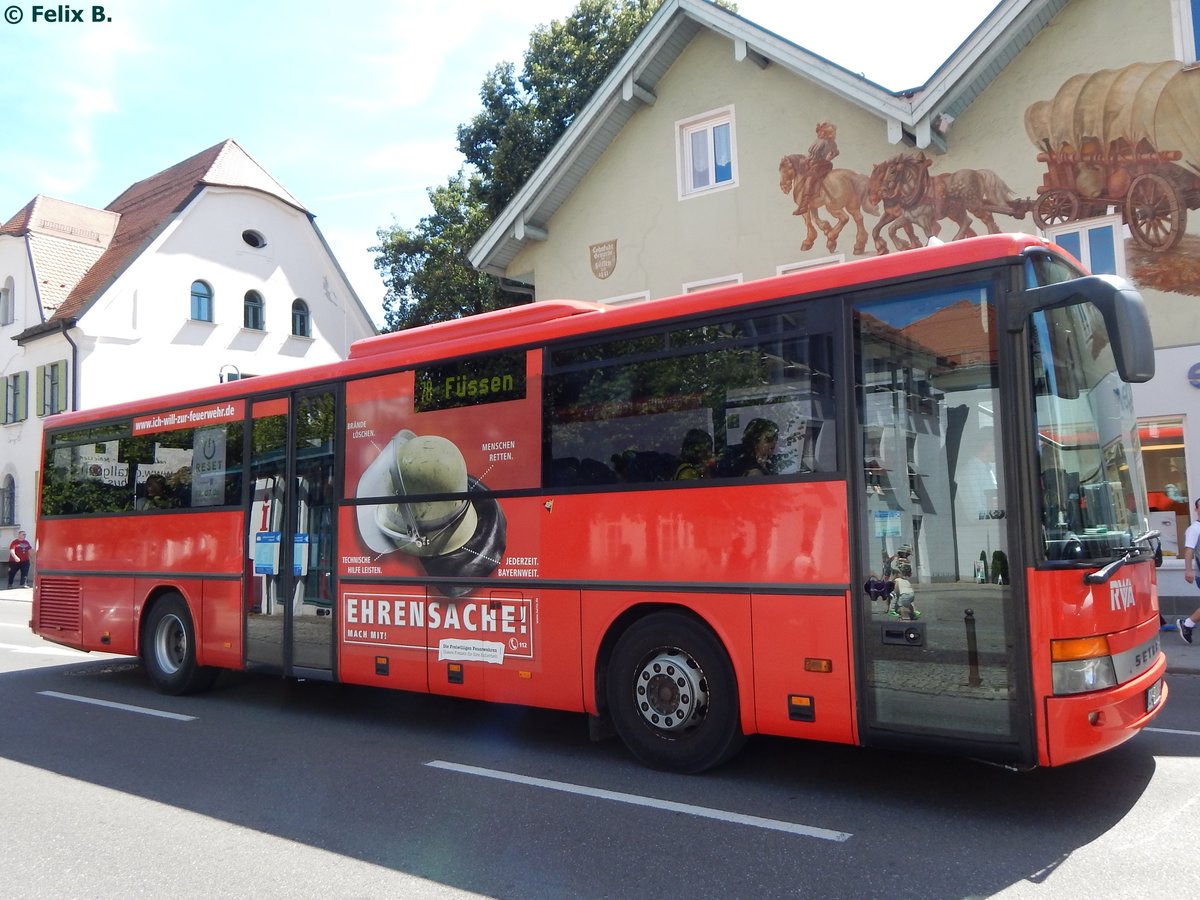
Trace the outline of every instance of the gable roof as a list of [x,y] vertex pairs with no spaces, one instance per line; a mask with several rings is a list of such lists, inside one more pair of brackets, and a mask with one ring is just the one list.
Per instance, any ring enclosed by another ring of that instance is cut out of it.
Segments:
[[642,104],[654,104],[656,85],[697,34],[705,28],[731,39],[736,59],[764,67],[778,64],[796,76],[879,117],[892,144],[907,139],[922,148],[944,149],[946,133],[952,123],[1069,0],[1003,0],[921,88],[893,92],[706,0],[665,0],[624,56],[535,171],[467,255],[473,267],[502,277],[527,239],[545,239],[548,222]]
[[185,208],[208,185],[242,187],[266,193],[311,216],[303,206],[268,174],[234,140],[226,140],[129,187],[105,208],[120,215],[120,223],[106,251],[76,285],[50,320],[79,316]]

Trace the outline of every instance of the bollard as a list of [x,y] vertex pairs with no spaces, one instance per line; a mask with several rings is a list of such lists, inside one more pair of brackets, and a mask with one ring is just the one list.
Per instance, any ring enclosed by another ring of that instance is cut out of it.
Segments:
[[965,609],[964,614],[969,669],[968,686],[977,687],[982,686],[982,680],[979,673],[979,667],[976,631],[976,626],[973,609]]

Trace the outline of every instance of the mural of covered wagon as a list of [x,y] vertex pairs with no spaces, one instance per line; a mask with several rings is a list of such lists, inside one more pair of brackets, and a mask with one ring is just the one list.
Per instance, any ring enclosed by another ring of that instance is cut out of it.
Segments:
[[1177,246],[1185,231],[1188,210],[1200,208],[1200,72],[1186,72],[1177,60],[1160,63],[1141,63],[1093,73],[1080,73],[1064,83],[1052,99],[1035,102],[1024,113],[1027,135],[1039,150],[1037,159],[1048,166],[1033,210],[1035,220],[1042,229],[1107,213],[1112,206],[1120,210],[1136,242],[1150,251],[1165,251]]

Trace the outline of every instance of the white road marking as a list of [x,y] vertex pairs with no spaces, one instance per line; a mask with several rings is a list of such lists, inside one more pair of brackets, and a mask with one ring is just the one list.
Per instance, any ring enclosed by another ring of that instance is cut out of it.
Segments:
[[663,800],[520,775],[512,773],[443,761],[435,760],[424,764],[430,767],[573,794],[686,814],[700,817],[838,842],[847,841],[853,834],[794,823]]
[[35,646],[15,645],[4,643],[0,643],[0,649],[21,653],[73,656],[89,656],[85,652],[62,647],[50,646]]
[[1186,735],[1187,736],[1200,737],[1200,731],[1194,731],[1153,727],[1146,727],[1142,731],[1170,734]]
[[41,695],[54,698],[68,700],[147,715],[181,721],[194,721],[196,717],[109,701],[52,691],[40,691]]

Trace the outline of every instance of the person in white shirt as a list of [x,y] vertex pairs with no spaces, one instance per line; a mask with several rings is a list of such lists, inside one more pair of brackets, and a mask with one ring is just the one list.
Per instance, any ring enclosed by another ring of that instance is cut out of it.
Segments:
[[[1185,534],[1184,543],[1185,578],[1188,583],[1197,583],[1195,565],[1194,561],[1197,543],[1200,542],[1200,497],[1194,503],[1194,520],[1189,526]],[[1176,624],[1181,638],[1188,644],[1193,643],[1193,630],[1200,621],[1200,608],[1197,608],[1189,617],[1176,619]]]

